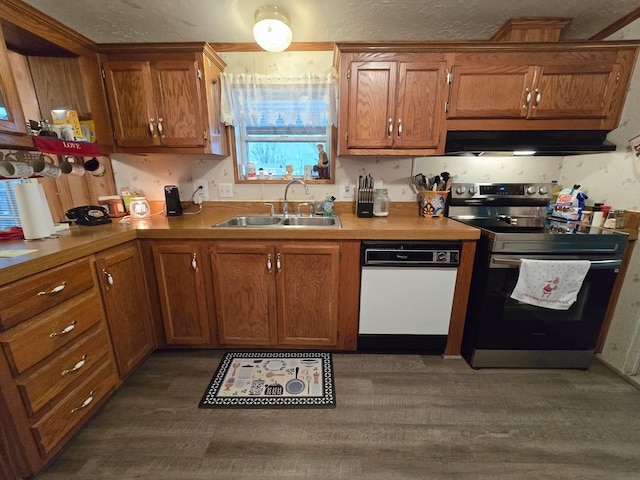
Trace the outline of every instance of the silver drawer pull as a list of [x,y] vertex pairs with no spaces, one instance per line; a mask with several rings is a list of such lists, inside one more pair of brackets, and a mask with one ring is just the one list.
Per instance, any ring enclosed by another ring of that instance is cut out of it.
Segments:
[[48,337],[53,338],[57,336],[61,336],[65,335],[69,333],[75,328],[76,323],[75,319],[71,324],[66,327],[60,332],[59,333],[53,332]]
[[89,397],[87,397],[81,406],[73,408],[70,413],[74,413],[80,410],[85,408],[90,405],[94,398],[94,391],[89,392]]
[[45,291],[41,291],[37,293],[37,296],[51,295],[56,294],[63,290],[66,286],[66,281],[61,284],[55,287],[51,290],[47,292]]
[[81,360],[76,363],[73,368],[69,369],[66,369],[61,372],[61,375],[64,376],[68,374],[73,373],[77,371],[85,365],[86,359],[86,355],[84,355],[81,359]]
[[111,274],[104,268],[102,269],[102,273],[106,276],[108,284],[111,285],[115,284],[114,283],[114,280]]

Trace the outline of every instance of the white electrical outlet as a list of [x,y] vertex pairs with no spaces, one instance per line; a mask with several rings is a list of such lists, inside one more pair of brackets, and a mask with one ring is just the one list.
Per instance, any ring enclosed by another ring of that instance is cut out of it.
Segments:
[[219,183],[218,185],[218,189],[219,197],[222,198],[233,198],[233,185],[229,183]]
[[[193,190],[199,189],[194,195],[194,200],[198,195],[200,201],[210,201],[209,190],[209,184],[207,180],[203,179],[197,179],[193,181]],[[199,201],[195,203],[200,203]]]
[[354,191],[355,189],[355,185],[350,183],[351,182],[345,182],[342,187],[341,192],[341,200],[353,200],[355,195]]

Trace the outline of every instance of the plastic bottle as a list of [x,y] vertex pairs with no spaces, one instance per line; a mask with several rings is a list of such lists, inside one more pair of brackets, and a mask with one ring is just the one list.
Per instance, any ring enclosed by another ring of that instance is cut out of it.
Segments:
[[557,180],[551,180],[551,193],[552,197],[549,203],[548,202],[547,213],[548,215],[552,215],[556,203],[560,192],[561,192],[562,188],[559,184]]

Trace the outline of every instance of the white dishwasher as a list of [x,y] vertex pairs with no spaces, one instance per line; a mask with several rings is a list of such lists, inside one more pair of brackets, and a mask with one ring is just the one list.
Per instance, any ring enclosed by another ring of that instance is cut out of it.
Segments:
[[458,268],[460,260],[461,242],[415,241],[400,242],[394,241],[363,241],[361,245],[361,278],[358,351],[399,352],[410,352],[432,354],[444,353],[448,333]]

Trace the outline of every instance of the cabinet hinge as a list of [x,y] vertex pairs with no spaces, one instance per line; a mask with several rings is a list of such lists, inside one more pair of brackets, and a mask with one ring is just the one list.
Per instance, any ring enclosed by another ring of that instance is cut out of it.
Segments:
[[197,78],[198,80],[202,80],[202,74],[200,69],[197,69]]
[[447,102],[445,102],[445,113],[448,113],[449,105],[449,103]]
[[345,132],[345,140],[348,144],[348,132]]
[[349,68],[347,71],[347,79],[350,79],[351,74],[351,70]]
[[101,74],[103,79],[106,79],[106,74],[104,69],[101,69]]
[[116,143],[117,141],[117,136],[115,131],[112,131],[113,138]]
[[205,140],[206,142],[207,138],[206,130],[204,131],[203,132],[203,140]]
[[452,74],[447,70],[449,69],[445,69],[446,75],[445,74],[446,82],[449,84],[453,83],[452,82]]

